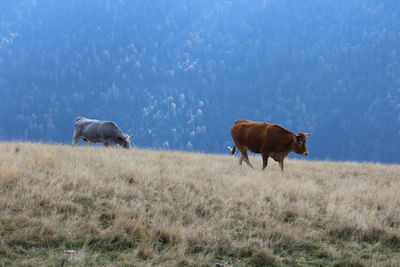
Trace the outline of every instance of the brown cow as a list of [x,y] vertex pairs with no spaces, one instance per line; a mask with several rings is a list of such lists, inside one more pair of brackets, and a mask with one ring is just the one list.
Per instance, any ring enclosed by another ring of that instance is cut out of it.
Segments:
[[263,171],[267,166],[269,156],[279,163],[281,169],[283,172],[283,167],[284,159],[291,151],[305,156],[308,154],[305,144],[306,144],[306,140],[309,134],[303,133],[294,133],[285,129],[278,125],[260,122],[256,122],[245,120],[238,120],[231,128],[231,134],[235,145],[231,151],[232,155],[236,152],[236,147],[240,150],[241,156],[238,163],[241,165],[243,160],[252,168],[254,169],[248,158],[247,149],[254,153],[261,153],[263,160]]

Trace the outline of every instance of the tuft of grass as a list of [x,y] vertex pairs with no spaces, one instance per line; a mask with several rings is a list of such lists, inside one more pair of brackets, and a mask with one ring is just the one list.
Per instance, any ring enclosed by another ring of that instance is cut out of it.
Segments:
[[272,266],[270,267],[278,266],[278,261],[277,261],[275,256],[269,251],[258,251],[254,253],[253,253],[249,261],[249,265],[252,266]]
[[341,241],[348,241],[352,239],[354,232],[355,234],[356,228],[353,226],[349,226],[347,225],[343,226],[337,225],[330,229],[328,233],[332,241],[340,240]]
[[382,243],[389,248],[397,252],[400,252],[400,237],[399,233],[395,233],[397,234],[390,234],[386,236],[385,237]]
[[261,171],[261,159],[252,160],[258,170],[238,165],[237,160],[230,156],[168,151],[131,150],[97,147],[77,147],[12,142],[0,144],[0,265],[32,265],[103,266],[118,265],[153,266],[396,266],[400,259],[399,212],[400,166],[394,165],[322,162],[288,160],[284,174],[276,165],[269,166],[266,171]]
[[113,213],[106,213],[108,212],[100,214],[99,218],[99,222],[103,228],[107,228],[113,225],[116,217],[117,216]]
[[340,260],[333,264],[334,267],[362,267],[367,266],[359,259],[350,258],[350,259],[347,258],[345,259]]
[[282,221],[285,223],[293,223],[296,219],[297,215],[298,216],[296,212],[288,210],[288,211],[283,212],[282,217]]

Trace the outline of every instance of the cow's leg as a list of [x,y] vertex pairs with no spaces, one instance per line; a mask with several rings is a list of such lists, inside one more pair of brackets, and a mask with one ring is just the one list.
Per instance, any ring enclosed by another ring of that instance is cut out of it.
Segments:
[[74,129],[72,144],[72,146],[75,146],[78,141],[79,141],[80,137],[76,135],[76,131]]
[[243,159],[243,155],[239,147],[241,146],[239,146],[235,143],[234,147],[231,149],[231,154],[234,155],[237,147],[240,152],[239,160],[239,164],[241,167]]
[[86,139],[82,139],[84,140],[84,144],[85,146],[89,146],[89,141]]
[[104,141],[103,143],[105,147],[109,147],[110,145],[111,144],[107,141]]
[[248,157],[247,150],[242,148],[240,148],[240,151],[242,155],[241,159],[243,159],[247,165],[248,164],[253,170],[254,168],[250,162]]
[[72,146],[75,146],[79,140],[79,138],[74,138],[72,142]]
[[282,171],[283,171],[284,167],[284,158],[283,158],[279,161],[279,165]]
[[267,167],[269,155],[265,153],[262,153],[263,164],[263,168],[262,168],[263,170]]

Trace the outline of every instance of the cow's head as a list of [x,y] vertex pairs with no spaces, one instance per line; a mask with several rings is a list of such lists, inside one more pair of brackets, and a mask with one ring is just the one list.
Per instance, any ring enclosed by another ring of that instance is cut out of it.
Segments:
[[123,146],[122,147],[127,149],[131,148],[131,143],[132,135],[128,135],[127,134],[123,135],[123,136],[119,138],[119,145]]
[[299,133],[294,136],[293,147],[295,148],[293,149],[295,153],[306,156],[308,155],[308,152],[306,146],[306,140],[309,135],[310,134],[304,133]]

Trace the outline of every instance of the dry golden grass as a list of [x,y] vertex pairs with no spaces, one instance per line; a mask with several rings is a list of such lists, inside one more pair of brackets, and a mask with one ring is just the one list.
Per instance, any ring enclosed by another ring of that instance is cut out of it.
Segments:
[[109,265],[216,266],[214,264],[240,266],[398,266],[400,262],[400,211],[400,166],[394,165],[320,162],[287,160],[283,175],[276,163],[271,161],[266,171],[261,171],[261,158],[250,159],[258,170],[238,166],[237,157],[164,151],[130,150],[95,147],[77,147],[22,143],[0,143],[0,265],[68,265],[72,266]]

